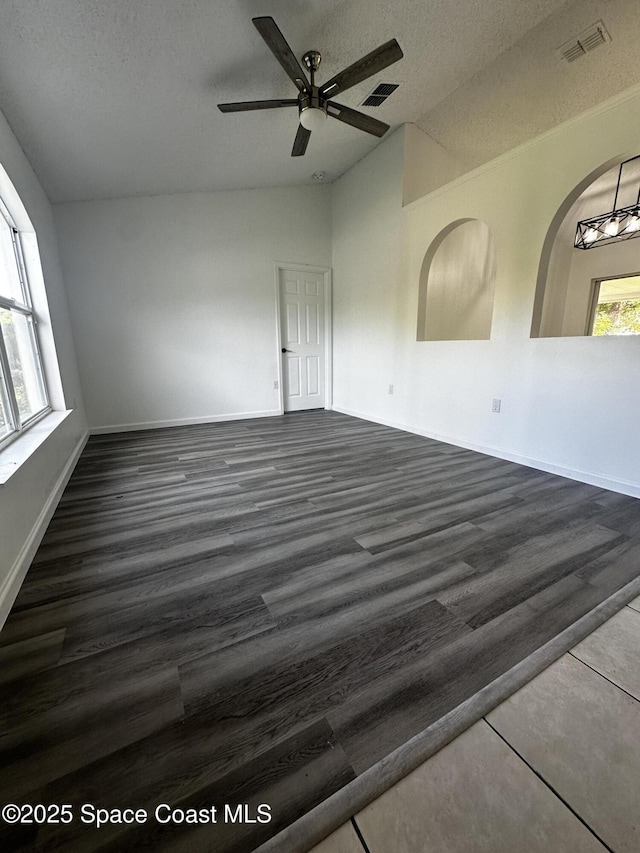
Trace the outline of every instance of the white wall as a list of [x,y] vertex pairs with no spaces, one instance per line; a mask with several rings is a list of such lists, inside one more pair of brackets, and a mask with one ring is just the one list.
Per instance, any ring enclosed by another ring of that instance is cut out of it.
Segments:
[[446,184],[458,177],[468,170],[463,164],[420,128],[413,124],[405,124],[403,128],[404,142],[403,203],[405,205]]
[[[50,206],[46,196],[4,117],[0,113],[0,162],[25,208],[36,234],[42,265],[49,317],[43,316],[40,331],[45,355],[50,361],[57,356],[60,371],[47,370],[54,407],[74,410],[0,487],[0,626],[6,616],[39,542],[86,435],[86,426],[66,298],[60,266],[56,235]],[[14,442],[10,452],[15,453],[18,442]]]
[[279,413],[279,398],[273,382],[279,377],[275,316],[275,261],[331,266],[330,186],[305,187],[171,195],[58,205],[54,208],[89,423],[95,429],[124,428]]
[[[637,440],[640,409],[637,366],[640,362],[640,337],[578,338],[529,338],[539,260],[547,230],[561,203],[584,178],[613,157],[636,154],[640,145],[640,94],[638,90],[566,124],[401,210],[402,148],[395,133],[334,185],[334,279],[335,283],[334,406],[339,409],[640,496],[640,445]],[[420,268],[432,240],[451,222],[467,216],[487,222],[496,240],[497,268],[492,340],[415,342]],[[491,413],[492,398],[502,399],[502,413]],[[388,384],[394,384],[394,396],[388,394]]]
[[573,252],[580,251],[573,248],[576,228],[578,205],[574,204],[558,229],[550,254],[546,275],[539,275],[538,286],[545,288],[542,297],[542,308],[539,326],[535,323],[532,332],[535,336],[553,337],[572,334],[583,335],[586,321],[586,313],[588,309],[584,304],[583,300],[579,300],[583,313],[580,319],[573,300],[567,300]]
[[412,327],[408,329],[405,232],[402,220],[404,128],[400,128],[333,184],[332,200],[334,381],[333,396],[334,408],[382,418],[397,416],[397,398],[388,395],[388,385],[396,382],[396,394],[402,394],[402,379],[397,370],[398,365],[406,362],[404,351],[416,334],[416,316],[411,317]]

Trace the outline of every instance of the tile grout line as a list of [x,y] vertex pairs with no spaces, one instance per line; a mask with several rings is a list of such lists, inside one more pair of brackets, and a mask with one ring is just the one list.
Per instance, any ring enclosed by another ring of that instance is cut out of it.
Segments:
[[545,787],[551,791],[555,796],[603,846],[610,853],[614,853],[613,849],[607,844],[570,804],[541,774],[524,757],[489,721],[485,716],[482,718],[496,734],[521,761],[538,777]]
[[[222,638],[218,639],[218,646],[214,646],[214,650],[219,646],[219,649],[230,647],[227,644],[233,646],[236,642],[244,642],[245,638],[243,632],[235,630],[237,616],[244,620],[246,615],[248,625],[254,625],[253,616],[258,617],[261,611],[264,613],[264,622],[263,617],[258,618],[259,625],[269,626],[268,633],[257,636],[255,645],[240,646],[237,656],[244,661],[245,653],[248,651],[248,658],[254,649],[261,650],[264,640],[269,640],[270,633],[275,641],[280,628],[287,625],[287,612],[296,612],[293,606],[288,611],[285,605],[278,605],[278,598],[270,591],[272,589],[279,594],[283,602],[296,602],[296,597],[310,589],[307,582],[309,574],[315,577],[311,586],[312,596],[310,601],[303,596],[302,604],[297,605],[302,612],[307,605],[312,605],[311,614],[313,614],[313,607],[323,595],[323,590],[328,587],[327,592],[335,586],[335,579],[343,579],[348,590],[349,588],[349,580],[353,575],[361,575],[358,565],[352,565],[353,559],[350,550],[343,555],[340,549],[333,563],[332,560],[334,559],[332,551],[326,552],[326,542],[324,538],[318,543],[318,554],[309,562],[305,559],[299,565],[295,562],[296,554],[292,543],[299,537],[289,530],[290,525],[293,525],[294,521],[308,517],[315,519],[315,514],[320,513],[327,521],[327,540],[334,535],[330,532],[333,528],[333,518],[344,520],[345,525],[349,521],[349,524],[347,525],[347,528],[349,528],[351,522],[358,522],[358,528],[353,529],[359,529],[360,514],[361,506],[367,506],[370,501],[372,517],[379,526],[378,516],[389,526],[389,534],[393,533],[392,524],[398,526],[397,532],[412,528],[411,514],[408,522],[405,521],[402,522],[404,526],[400,526],[401,522],[396,518],[386,518],[387,511],[395,513],[395,504],[388,504],[377,499],[378,487],[376,486],[369,498],[355,498],[353,500],[347,496],[351,493],[359,494],[360,486],[355,485],[362,480],[359,478],[359,468],[351,467],[351,458],[355,458],[356,446],[353,447],[341,468],[341,463],[337,461],[336,477],[342,478],[333,486],[333,478],[330,478],[331,481],[327,484],[327,492],[325,493],[324,488],[321,492],[315,481],[321,481],[322,478],[313,472],[318,472],[318,475],[322,469],[319,465],[314,465],[316,451],[314,445],[307,450],[302,441],[302,435],[306,435],[310,431],[305,427],[303,430],[297,427],[289,438],[283,438],[282,447],[286,450],[291,463],[279,462],[273,457],[269,457],[267,441],[262,441],[260,429],[253,429],[256,438],[233,440],[233,453],[236,453],[233,455],[231,449],[225,458],[234,463],[232,468],[229,468],[229,466],[226,467],[234,473],[225,473],[223,468],[207,470],[209,463],[203,464],[199,459],[194,459],[194,465],[188,469],[184,464],[177,461],[181,458],[173,453],[167,457],[167,465],[161,468],[158,462],[155,461],[155,454],[159,454],[162,445],[167,442],[159,441],[145,444],[137,454],[144,463],[137,470],[141,476],[140,479],[132,482],[138,482],[139,488],[137,489],[143,496],[148,490],[145,483],[149,483],[149,489],[154,489],[154,494],[156,494],[158,497],[153,500],[153,503],[150,506],[144,502],[141,512],[143,516],[148,516],[155,523],[159,518],[165,518],[164,501],[169,498],[161,497],[166,494],[172,498],[176,489],[180,489],[180,485],[175,485],[168,472],[186,469],[189,473],[182,475],[183,480],[184,477],[196,477],[201,467],[204,479],[201,482],[210,484],[213,492],[213,499],[207,498],[206,501],[201,502],[199,496],[201,493],[199,486],[197,491],[193,491],[190,485],[184,493],[180,492],[180,512],[177,514],[185,516],[185,521],[207,507],[211,503],[211,510],[214,515],[219,502],[221,513],[215,516],[214,526],[211,527],[211,536],[217,536],[224,531],[231,531],[228,533],[234,539],[234,541],[237,539],[240,548],[242,542],[244,550],[241,550],[237,567],[238,572],[244,571],[244,558],[258,552],[258,555],[261,554],[264,547],[260,541],[266,527],[265,525],[274,526],[279,534],[273,537],[273,547],[276,549],[272,555],[272,564],[267,561],[266,571],[257,555],[255,562],[249,570],[257,576],[255,586],[251,585],[251,581],[248,584],[243,583],[246,577],[244,574],[237,576],[237,580],[241,581],[239,585],[241,591],[237,596],[239,612],[233,616],[233,623],[227,618],[225,605],[224,613],[221,615],[225,628],[229,624],[233,625],[234,630],[229,639],[225,633],[224,644],[220,644]],[[192,593],[198,604],[204,596],[205,589],[209,589],[209,568],[211,558],[209,555],[215,552],[217,545],[209,550],[208,537],[209,537],[209,524],[206,525],[206,535],[202,538],[202,548],[194,549],[195,560],[194,565],[198,572],[202,571],[205,574],[193,576],[189,567],[191,562],[190,556],[185,567],[189,568],[189,573],[182,574],[182,561],[179,570],[179,577],[175,579],[174,563],[169,559],[166,562],[163,559],[156,565],[149,560],[149,565],[143,559],[139,573],[137,559],[134,559],[135,572],[140,576],[133,589],[137,590],[134,600],[139,600],[144,612],[147,612],[147,599],[149,590],[144,585],[147,579],[144,573],[146,570],[147,574],[151,572],[151,579],[157,578],[159,586],[156,588],[151,599],[152,602],[157,597],[159,602],[165,598],[172,600],[180,593],[185,595],[185,601],[191,602]],[[405,514],[417,506],[422,506],[420,502],[427,494],[432,496],[438,512],[442,512],[448,517],[449,512],[452,512],[449,501],[452,500],[455,502],[452,504],[456,507],[461,501],[466,506],[467,501],[473,502],[468,505],[486,510],[490,508],[485,503],[484,490],[479,497],[475,486],[469,486],[467,483],[463,488],[455,485],[455,477],[453,479],[454,487],[452,492],[447,491],[445,494],[449,496],[441,503],[443,496],[440,494],[444,490],[439,476],[436,483],[431,491],[428,490],[423,496],[421,488],[418,488],[418,484],[410,490],[402,488],[399,492],[401,503],[398,505],[405,508],[402,510],[402,514],[399,512],[401,519],[408,519]],[[92,492],[87,490],[92,482],[97,481],[88,467],[86,474],[82,474],[74,494],[77,496],[73,498],[69,510],[62,519],[59,527],[55,532],[51,542],[53,552],[58,547],[55,545],[66,537],[64,531],[67,529],[70,531],[70,537],[74,537],[75,519],[80,519],[82,515],[82,494],[91,494]],[[353,830],[361,841],[361,847],[355,849],[363,853],[363,850],[370,850],[356,822],[366,803],[357,806],[356,798],[349,793],[350,802],[356,807],[348,811],[346,806],[338,822],[335,822],[333,825],[334,828],[353,818]],[[383,766],[369,768],[375,770],[377,785],[380,786],[387,783],[389,776],[401,769],[402,756],[413,750],[413,746],[403,752],[398,752],[401,758],[397,763],[393,753],[389,759],[382,759],[379,764]],[[290,514],[290,496],[300,491],[300,484],[310,488],[315,494],[317,491],[318,497],[316,498],[311,495],[311,500],[316,501],[316,504],[322,504],[321,507],[309,505],[309,498],[304,498],[304,490],[299,501],[296,500],[296,511]],[[260,499],[259,504],[268,508],[264,517],[258,516],[256,520],[257,523],[247,527],[257,504],[245,502],[244,498],[250,495],[256,500]],[[188,666],[195,652],[200,658],[203,646],[198,642],[194,641],[194,648],[189,650],[189,656],[186,655],[176,658],[176,663],[179,665],[179,671],[184,672],[184,667],[180,669],[180,660]],[[383,485],[387,478],[386,465],[380,465],[380,466],[374,466],[373,471],[366,470],[373,477],[375,483]],[[115,501],[120,495],[113,495],[112,486],[109,486],[109,491],[106,494],[106,505],[112,507],[114,512],[122,509],[124,505]],[[511,482],[512,478],[504,478],[504,479],[496,479],[493,475],[493,463],[484,467],[479,473],[485,470],[490,479],[487,480],[493,490],[496,482]],[[235,673],[236,652],[233,653],[222,652],[222,658],[220,660],[227,661],[229,675]],[[122,529],[126,531],[128,527],[137,525],[137,510],[130,510],[123,516],[127,523],[122,524]],[[229,570],[227,574],[230,597],[236,596],[236,587],[238,586],[236,581],[236,569],[233,569],[233,571]],[[228,561],[233,562],[231,553],[226,550],[226,548],[222,548],[222,544],[220,550],[220,568],[226,567]],[[538,484],[557,483],[553,475],[545,475],[541,481],[540,475],[533,478],[532,481],[535,489]],[[404,607],[398,613],[402,616],[402,624],[399,625],[399,642],[407,629],[406,609]],[[529,484],[529,477],[524,476],[518,478],[520,484],[517,489],[523,496],[528,494],[528,484]],[[44,576],[43,584],[46,586],[46,580],[54,574],[53,569],[48,565],[45,552],[42,571]],[[123,475],[123,480],[114,484],[128,495],[135,492],[127,489],[125,492],[125,486],[129,480],[129,474],[125,472]],[[349,642],[349,654],[359,669],[362,666],[361,660],[358,660],[357,649]],[[317,522],[314,520],[313,525],[308,526],[306,520],[300,528],[300,535],[304,536],[304,542]],[[230,485],[229,476],[236,480],[235,486],[243,492],[241,501],[236,499],[236,493],[230,491],[229,486]],[[274,659],[278,668],[282,663],[278,640],[273,645]],[[196,440],[192,443],[192,453],[185,454],[185,459],[188,457],[201,455],[197,448],[206,446]],[[184,697],[193,696],[186,680],[183,683],[183,680],[179,681],[183,697],[183,703],[184,703]],[[280,546],[286,550],[291,542],[292,552],[286,552],[289,556],[285,556],[286,563],[277,556]],[[408,463],[405,466],[407,470],[398,477],[398,484],[404,484],[409,474],[412,472]],[[73,589],[73,582],[76,574],[84,578],[86,574],[85,569],[76,573],[72,562],[70,587]],[[337,494],[345,494],[345,500],[340,500],[335,509],[332,505],[332,492]],[[91,567],[87,566],[87,571],[90,578],[94,578],[97,571],[97,577],[100,579],[102,562],[96,561],[99,567],[97,570],[94,569],[94,574],[91,573]],[[190,544],[192,541],[200,541],[200,537],[196,534],[188,534],[188,525],[185,531],[185,539]],[[250,531],[255,528],[258,534],[255,541],[245,540],[245,531]],[[413,565],[414,560],[413,552],[407,554],[407,570],[410,581],[412,576],[408,569]],[[255,610],[252,603],[250,607],[247,601],[244,600],[249,593],[252,599],[255,592],[258,599]],[[452,719],[458,723],[462,719],[457,705],[451,713]],[[118,574],[116,561],[114,560],[114,578],[129,578],[129,572]],[[465,509],[462,520],[475,518],[475,510]],[[132,636],[137,636],[135,632],[139,630],[139,619],[132,620],[131,626],[133,632]],[[282,431],[278,425],[271,427],[270,432],[274,432],[274,442]],[[298,623],[301,632],[307,632],[308,620],[301,621]],[[122,635],[122,642],[136,642],[135,640],[128,640],[126,630],[117,634],[118,637]],[[274,613],[284,613],[275,625],[268,616],[274,617]],[[129,601],[130,587],[121,585],[118,580],[118,589],[121,589],[122,591],[127,590],[127,601]],[[389,608],[384,608],[384,626],[387,625],[389,619]],[[326,576],[318,572],[317,566],[330,568]],[[447,720],[442,729],[449,738],[449,714]],[[159,543],[162,548],[171,547],[170,543],[174,540],[171,535],[167,543]],[[321,452],[324,460],[328,448],[333,445],[330,441]],[[477,486],[477,489],[484,489],[486,477],[483,477]],[[86,619],[82,604],[78,616],[83,621]],[[366,468],[369,469],[371,467],[371,463],[368,462],[369,456],[362,457],[362,461],[366,462]],[[214,557],[215,562],[211,563],[211,570],[218,569],[218,560]],[[364,441],[364,433],[362,441],[357,443],[363,445],[363,450],[367,451],[368,443]],[[422,577],[422,557],[418,558],[416,557],[416,563],[420,563],[420,577]],[[410,449],[408,446],[404,450],[402,444],[400,448],[403,458]],[[199,735],[197,716],[194,724],[196,730],[193,738]],[[201,576],[202,578],[206,579],[206,587],[201,585],[201,582],[196,579]],[[352,606],[359,606],[359,595],[357,595],[354,600]],[[158,769],[161,780],[165,778],[162,774],[164,763]],[[392,540],[380,539],[384,548]],[[275,467],[254,467],[254,466],[262,466],[271,461]],[[114,603],[121,600],[120,591],[114,597]],[[160,659],[164,659],[166,657],[169,662],[173,659],[164,652]],[[247,770],[253,779],[253,770],[250,762]],[[111,524],[111,514],[105,519],[104,525]],[[411,589],[411,585],[397,585],[399,590],[406,588]],[[278,846],[281,842],[276,842],[273,849],[282,851],[283,848]],[[138,503],[132,499],[128,502],[133,509]],[[331,601],[329,601],[329,604],[327,605],[327,612],[332,613],[335,608],[330,607]],[[385,446],[381,442],[378,451],[381,456]],[[193,622],[194,630],[198,630],[201,627],[198,622]],[[255,722],[259,733],[261,720],[259,717]],[[195,684],[198,682],[198,670],[195,670],[196,678],[191,681]],[[208,619],[205,628],[217,628],[216,625],[210,625]],[[277,684],[282,674],[276,670],[275,676],[278,679]],[[267,579],[273,578],[273,583],[265,583],[265,574]],[[311,473],[310,475],[306,473],[306,465],[309,464]],[[451,461],[458,461],[458,455],[452,455]],[[205,700],[206,697],[211,695],[211,692],[202,692]],[[167,482],[166,488],[154,485]],[[456,522],[457,514],[452,518],[452,525],[457,524]],[[265,599],[271,602],[270,608],[264,604]],[[107,459],[112,453],[105,453],[102,458]],[[425,474],[424,475],[420,472],[420,477],[426,476],[429,469],[425,468]],[[386,569],[381,571],[381,577],[387,575]],[[153,554],[153,546],[155,543],[152,543],[150,554],[155,559]],[[110,622],[110,614],[105,614],[105,619]],[[297,448],[300,445],[301,449],[304,449],[303,453],[299,453]],[[345,448],[349,434],[345,433]],[[317,648],[317,644],[311,645],[311,651]],[[542,510],[546,506],[546,501],[542,501]],[[459,539],[456,533],[452,538],[456,541]],[[317,594],[312,591],[315,586],[319,591]],[[462,467],[463,473],[468,467],[466,464]],[[635,571],[637,567],[633,561],[632,569]],[[406,598],[412,604],[413,596]],[[495,692],[489,691],[490,696],[495,697]],[[96,468],[96,474],[99,475],[101,468]],[[288,726],[282,729],[283,732],[290,730]],[[433,458],[434,463],[438,463],[438,459],[435,456]],[[450,683],[446,673],[444,681]],[[500,515],[500,525],[505,519]],[[284,537],[279,535],[282,531],[286,531]],[[476,552],[473,548],[469,553],[474,555]],[[426,506],[431,506],[431,500],[427,501]],[[129,524],[129,517],[136,514]],[[592,600],[588,595],[585,600],[588,602]],[[256,629],[257,634],[260,634],[262,628]],[[569,506],[573,507],[573,500],[569,501]],[[335,793],[340,794],[342,792],[342,787]],[[75,503],[79,504],[74,511],[73,506]],[[154,651],[156,649],[155,641],[152,643]],[[502,507],[494,511],[501,513]],[[478,708],[479,716],[482,714],[481,708]],[[182,650],[184,647],[181,643],[178,648]],[[88,668],[91,668],[92,663],[88,661]],[[345,487],[343,490],[338,487],[343,484]],[[208,609],[203,609],[204,614],[209,612]],[[539,529],[546,530],[545,524]],[[506,463],[511,471],[511,463]],[[456,469],[458,478],[460,467]],[[295,580],[290,590],[289,584]],[[364,588],[366,590],[372,588],[366,585]],[[448,462],[444,469],[449,470]],[[513,505],[509,504],[509,512],[510,512]],[[113,660],[119,661],[119,657],[114,657]],[[295,837],[293,838],[292,845],[296,843]],[[514,512],[520,504],[514,506]],[[358,534],[360,541],[362,540],[362,535]],[[493,495],[495,493],[492,491],[487,496]],[[635,594],[640,592],[640,585]],[[155,627],[157,623],[155,620],[152,624]],[[278,472],[283,471],[282,478]],[[358,555],[360,555],[360,546],[358,547]],[[332,622],[328,624],[333,630]],[[229,440],[225,439],[225,447]],[[475,470],[475,468],[469,468],[468,471]],[[204,647],[210,652],[208,645]],[[264,449],[262,448],[261,441],[265,446]],[[476,480],[476,474],[471,479]],[[640,546],[640,536],[637,543]],[[112,564],[108,562],[105,565],[110,566]],[[268,664],[269,657],[265,655]],[[490,682],[490,688],[495,682]],[[374,848],[376,848],[376,842],[373,842]],[[222,473],[218,476],[218,469]],[[392,475],[391,482],[395,482]],[[272,495],[271,499],[267,499],[269,495]],[[458,565],[457,559],[455,560],[455,565]],[[90,768],[89,773],[92,774],[93,771]],[[384,561],[381,561],[380,566],[384,564]],[[360,584],[357,585],[357,589],[360,589]],[[163,649],[162,645],[156,648]],[[313,659],[315,663],[315,650]],[[234,707],[231,703],[229,709]],[[331,801],[333,802],[333,795],[331,795]],[[576,612],[581,612],[581,607]],[[317,835],[320,830],[315,830]],[[268,433],[264,433],[264,439]],[[394,457],[398,452],[394,451]],[[296,472],[304,471],[304,474]],[[526,503],[524,509],[528,509]],[[269,514],[273,508],[273,514]],[[98,525],[98,533],[101,525]],[[270,570],[273,571],[273,575],[270,574]],[[201,673],[204,673],[204,669],[201,669]],[[307,794],[301,795],[301,799]],[[178,541],[179,546],[181,543],[180,539]],[[277,631],[274,636],[272,632]],[[318,642],[319,642],[320,634],[318,635]],[[294,836],[295,831],[290,834]],[[298,463],[303,462],[304,466]],[[200,481],[192,480],[195,483]],[[100,598],[97,599],[97,602],[100,602]],[[118,607],[119,614],[121,607]],[[367,615],[366,609],[363,612]],[[250,672],[253,672],[252,665]],[[385,596],[387,587],[385,586]],[[294,848],[299,849],[299,845]],[[145,471],[148,471],[148,477]],[[162,471],[165,471],[166,473],[162,474]],[[119,527],[120,525],[116,524],[116,527]],[[273,599],[271,598],[271,595],[274,595]],[[324,639],[322,648],[324,648]],[[298,682],[296,681],[296,690]],[[212,697],[212,701],[215,699],[215,697]],[[373,443],[371,446],[376,447]],[[338,447],[337,442],[334,443]],[[354,781],[358,781],[358,777]],[[474,503],[477,500],[479,503]],[[184,513],[181,508],[184,508]],[[273,497],[273,496],[280,496],[280,497]],[[562,503],[560,502],[560,506],[562,506]],[[377,548],[374,548],[373,550],[377,550]],[[57,569],[56,569],[56,576],[57,576]],[[402,598],[402,601],[404,601],[404,597]],[[349,465],[347,465],[347,462],[349,462]],[[371,477],[369,477],[369,480],[371,480]],[[525,486],[527,486],[527,489],[525,489]],[[344,596],[340,598],[344,598]]]
[[366,853],[371,853],[371,852],[367,844],[357,823],[354,814],[351,818],[351,823],[362,846],[365,852]]
[[576,654],[573,653],[573,649],[566,653],[586,667],[595,674],[628,696],[636,702],[640,701],[637,697],[620,685],[612,680],[601,672],[583,660]]

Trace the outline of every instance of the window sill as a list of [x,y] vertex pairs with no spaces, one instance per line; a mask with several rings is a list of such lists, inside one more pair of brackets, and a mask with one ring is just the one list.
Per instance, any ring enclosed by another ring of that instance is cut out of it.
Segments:
[[0,486],[5,484],[49,437],[63,423],[73,410],[55,411],[51,412],[24,432],[4,449],[0,451]]

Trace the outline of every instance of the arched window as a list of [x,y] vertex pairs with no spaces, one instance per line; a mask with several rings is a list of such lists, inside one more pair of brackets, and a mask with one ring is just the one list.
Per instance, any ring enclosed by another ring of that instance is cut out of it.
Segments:
[[426,252],[420,276],[417,341],[490,339],[491,331],[496,266],[494,243],[489,227],[483,222],[473,219],[463,219],[452,223],[440,232]]

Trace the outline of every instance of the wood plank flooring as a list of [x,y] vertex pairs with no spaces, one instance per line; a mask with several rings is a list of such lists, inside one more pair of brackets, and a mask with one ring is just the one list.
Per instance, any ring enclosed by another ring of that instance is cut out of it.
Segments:
[[[0,822],[1,850],[127,851],[135,850],[248,853],[521,660],[640,573],[640,501],[421,437],[330,412],[309,412],[275,418],[93,437],[82,454],[0,638],[0,803],[72,804],[75,817],[71,824],[9,826]],[[109,824],[99,829],[78,819],[84,803],[106,808],[145,808],[151,816],[144,825]],[[160,803],[182,810],[219,808],[216,824],[159,824],[152,815]],[[259,804],[270,805],[270,823],[224,821],[224,805],[245,805],[255,821]]]

